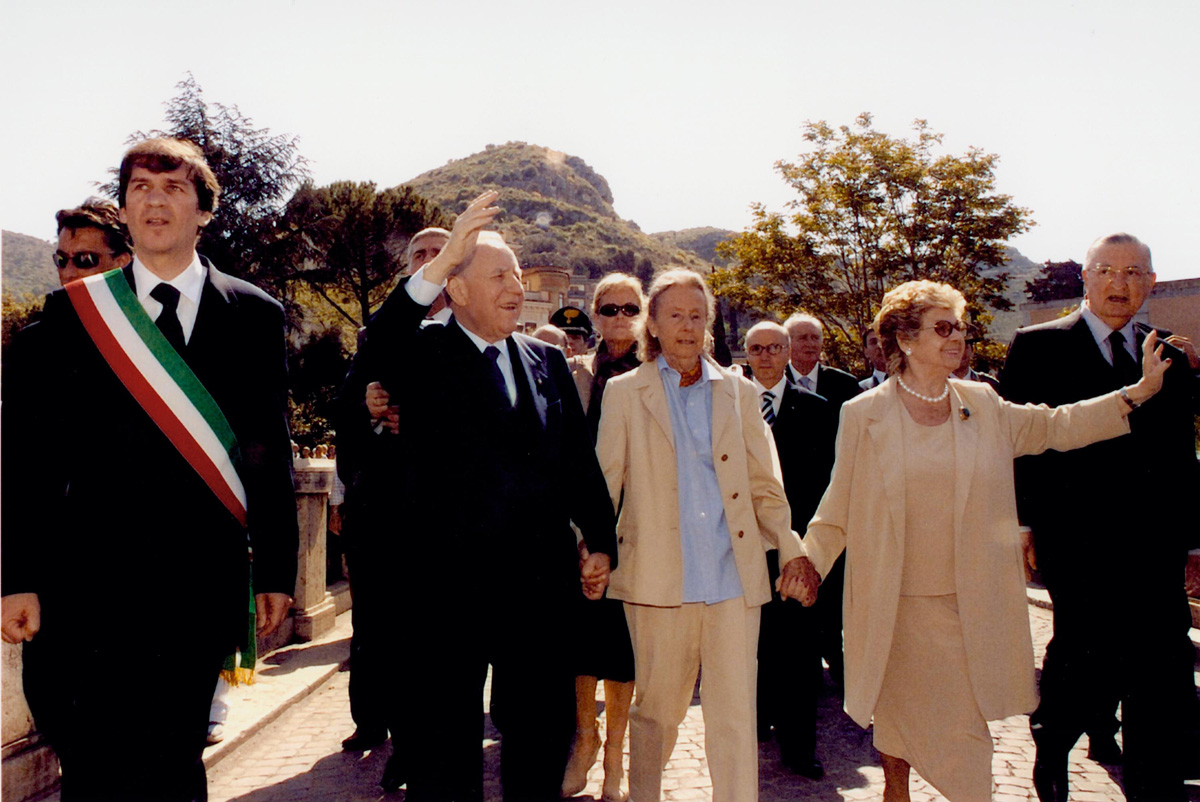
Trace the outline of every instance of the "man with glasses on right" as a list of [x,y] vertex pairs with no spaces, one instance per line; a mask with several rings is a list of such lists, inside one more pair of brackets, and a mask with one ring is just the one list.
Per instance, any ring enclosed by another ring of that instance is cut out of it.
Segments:
[[[1054,633],[1046,653],[1040,683],[1041,703],[1029,720],[1037,751],[1033,779],[1040,801],[1066,801],[1068,754],[1083,732],[1112,746],[1112,713],[1121,702],[1125,793],[1129,800],[1184,801],[1184,762],[1195,745],[1187,744],[1187,730],[1196,706],[1185,575],[1194,578],[1200,557],[1187,551],[1199,545],[1196,525],[1178,523],[1200,484],[1195,448],[1193,377],[1187,353],[1165,342],[1162,357],[1172,359],[1161,392],[1129,415],[1130,434],[1080,449],[1019,458],[1015,465],[1020,524],[1033,530],[1037,565],[1054,602]],[[1097,239],[1088,250],[1082,271],[1086,296],[1080,309],[1062,318],[1016,332],[1000,380],[1000,394],[1012,402],[1061,405],[1119,389],[1137,380],[1142,342],[1152,328],[1134,319],[1156,283],[1149,247],[1129,234],[1114,234]],[[1156,503],[1137,501],[1148,493]],[[1103,757],[1093,742],[1092,757]]]
[[118,207],[110,201],[91,197],[78,207],[59,211],[56,216],[58,231],[58,246],[53,259],[59,273],[60,283],[64,286],[71,281],[125,266],[133,259],[124,225],[118,220]]

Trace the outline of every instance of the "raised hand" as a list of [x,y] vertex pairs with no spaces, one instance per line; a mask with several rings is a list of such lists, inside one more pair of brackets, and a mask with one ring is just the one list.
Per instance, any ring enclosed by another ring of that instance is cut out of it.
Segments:
[[1146,337],[1142,345],[1143,352],[1142,367],[1143,375],[1141,380],[1127,389],[1128,394],[1133,401],[1140,405],[1157,393],[1162,387],[1164,374],[1173,362],[1170,358],[1162,359],[1163,346],[1158,343],[1158,336],[1156,331],[1152,330]]
[[424,267],[424,278],[434,284],[439,284],[445,281],[453,269],[464,262],[474,250],[480,231],[487,225],[503,210],[499,207],[492,205],[499,196],[496,190],[487,190],[474,199],[457,218],[452,228],[451,237],[438,255]]

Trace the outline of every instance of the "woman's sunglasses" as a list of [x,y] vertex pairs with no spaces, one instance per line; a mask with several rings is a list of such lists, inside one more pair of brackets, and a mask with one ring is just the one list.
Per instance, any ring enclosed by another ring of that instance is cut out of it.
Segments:
[[967,328],[966,324],[961,321],[952,322],[941,320],[930,326],[923,327],[919,330],[933,329],[937,335],[943,338],[949,338],[953,332],[965,332]]
[[620,313],[627,317],[636,317],[641,311],[640,307],[635,304],[629,303],[623,305],[611,304],[605,304],[600,306],[597,311],[601,316],[608,317],[615,317]]

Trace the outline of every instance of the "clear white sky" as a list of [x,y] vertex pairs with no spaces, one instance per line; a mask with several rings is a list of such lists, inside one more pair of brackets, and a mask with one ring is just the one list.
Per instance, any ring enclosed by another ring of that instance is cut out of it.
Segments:
[[318,184],[350,178],[391,186],[490,144],[520,139],[580,156],[611,182],[617,212],[649,232],[707,225],[742,230],[755,200],[779,210],[791,195],[772,166],[801,152],[805,120],[849,124],[864,110],[889,134],[906,134],[913,118],[926,118],[954,153],[973,145],[999,154],[999,188],[1033,211],[1038,226],[1012,243],[1033,261],[1081,259],[1090,239],[1113,230],[1129,230],[1152,245],[1160,279],[1200,276],[1194,229],[1200,219],[1200,47],[1200,4],[1190,0],[1041,0],[1000,2],[948,0],[807,0],[547,2],[408,2],[373,0],[215,0],[192,4],[116,0],[9,2],[1,17],[0,227],[52,239],[55,210],[80,202],[119,160],[129,132],[163,126],[163,105],[190,69],[210,100],[238,106],[259,125],[298,136]]

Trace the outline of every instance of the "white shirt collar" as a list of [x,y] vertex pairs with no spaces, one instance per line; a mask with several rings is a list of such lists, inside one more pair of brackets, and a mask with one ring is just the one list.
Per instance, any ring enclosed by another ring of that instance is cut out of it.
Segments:
[[489,342],[464,327],[460,323],[459,326],[462,330],[479,349],[481,353],[489,346],[495,346],[501,353],[502,357],[507,357],[508,351],[506,342],[507,338],[504,338],[495,342]]
[[787,384],[786,370],[780,379],[773,387],[769,388],[764,387],[755,376],[752,380],[760,396],[764,392],[771,391],[774,395],[776,400],[781,399]]
[[[195,305],[199,304],[206,275],[206,271],[197,253],[193,250],[193,258],[190,264],[177,276],[167,282]],[[140,302],[144,301],[158,284],[165,281],[149,270],[135,255],[132,265],[136,294]]]

